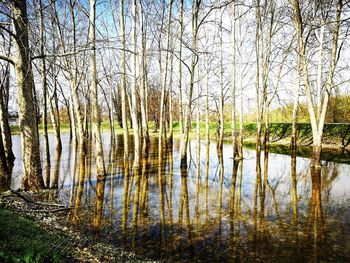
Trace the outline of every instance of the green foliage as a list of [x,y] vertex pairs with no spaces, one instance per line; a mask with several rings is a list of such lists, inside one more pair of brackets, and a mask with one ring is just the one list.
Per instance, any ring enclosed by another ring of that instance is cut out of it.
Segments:
[[[270,112],[270,122],[290,122],[292,121],[293,109],[293,104],[288,104],[288,105],[280,107]],[[307,107],[306,103],[301,103],[299,104],[298,115],[298,121],[301,122],[310,122],[309,116],[308,114]]]
[[326,122],[341,123],[350,123],[350,113],[349,115],[350,109],[350,96],[336,96],[330,98],[328,109],[326,116]]
[[16,134],[20,133],[20,130],[19,125],[11,125],[10,128],[12,134]]
[[[350,111],[350,96],[345,95],[343,96],[335,96],[331,97],[329,103],[326,116],[326,122],[331,123],[350,123],[350,115],[348,114]],[[292,118],[293,104],[288,104],[288,105],[280,107],[270,112],[270,122],[291,122]],[[299,103],[298,116],[298,122],[310,122],[306,103]]]
[[32,221],[25,218],[15,213],[2,208],[0,208],[0,262],[15,262],[36,263],[40,263],[53,262],[51,263],[61,262],[61,256],[57,244],[61,244],[63,242],[62,238],[54,235],[50,235],[47,231],[41,228]]
[[[216,131],[218,128],[218,122],[209,121],[209,129],[213,131],[214,130]],[[224,130],[231,130],[231,122],[225,122],[224,125]],[[201,121],[200,124],[200,128],[201,130],[206,128],[206,123],[203,121]],[[193,121],[191,125],[191,128],[194,129],[196,128],[197,122],[195,121]],[[236,126],[237,127],[238,127],[237,123]]]

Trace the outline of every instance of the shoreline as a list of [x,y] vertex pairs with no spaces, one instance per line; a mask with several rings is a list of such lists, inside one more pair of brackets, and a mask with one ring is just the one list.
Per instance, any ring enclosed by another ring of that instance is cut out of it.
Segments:
[[[142,258],[125,249],[93,238],[79,231],[68,228],[60,223],[60,217],[65,217],[71,208],[65,207],[56,201],[58,200],[47,202],[41,202],[42,196],[50,194],[50,190],[44,190],[38,193],[20,192],[15,192],[10,190],[0,194],[0,212],[11,215],[11,220],[15,220],[25,222],[29,227],[34,229],[38,227],[43,230],[45,236],[55,240],[53,254],[42,256],[38,253],[48,253],[45,251],[36,251],[37,248],[29,248],[33,250],[33,257],[42,259],[46,262],[99,262],[103,263],[114,262],[158,262]],[[4,256],[9,251],[1,251],[5,244],[1,244],[3,237],[0,241],[0,259],[10,262],[15,258],[6,259]],[[19,226],[11,230],[11,235],[15,235],[23,230],[22,224],[17,224]],[[24,253],[23,257],[29,257],[28,252],[20,251]],[[12,244],[6,244],[8,247]],[[58,256],[57,261],[54,260]],[[14,247],[18,244],[13,244]],[[28,199],[27,202],[24,198]]]
[[[332,161],[350,164],[350,143],[344,147],[341,145],[350,141],[350,124],[339,124],[327,123],[325,125],[324,136],[322,146],[322,153],[321,160]],[[271,123],[269,148],[271,153],[290,154],[290,141],[291,123]],[[297,154],[298,156],[310,158],[312,154],[312,135],[309,123],[298,123],[298,139]],[[244,127],[243,143],[245,148],[253,149],[256,142],[255,123],[245,123]],[[229,127],[225,127],[224,136],[224,143],[231,143],[231,130]],[[211,122],[210,137],[210,141],[216,141],[216,130],[213,126],[216,124]],[[177,122],[174,122],[173,138],[178,138],[181,136]],[[154,130],[154,126],[149,126],[149,137],[158,137],[158,131]],[[192,124],[192,128],[189,135],[190,139],[196,139],[195,124]],[[105,121],[100,129],[102,133],[111,131],[108,125]],[[67,124],[63,124],[63,127],[60,132],[64,134],[70,133]],[[204,139],[205,137],[204,123],[201,122],[201,130],[200,137]],[[116,135],[123,135],[123,130],[119,127],[115,127],[115,131]],[[19,136],[18,127],[12,125],[12,130],[18,130],[10,134]],[[48,132],[50,134],[54,133],[53,129],[49,127]],[[132,129],[129,129],[129,135],[132,136]],[[40,128],[38,133],[42,134],[42,129]]]

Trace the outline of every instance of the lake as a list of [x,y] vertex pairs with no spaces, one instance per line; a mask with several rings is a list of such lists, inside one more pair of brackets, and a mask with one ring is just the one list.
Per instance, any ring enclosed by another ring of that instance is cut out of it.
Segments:
[[[173,145],[164,146],[162,158],[158,158],[158,138],[151,138],[151,144],[138,169],[132,168],[132,148],[129,162],[123,161],[123,137],[117,134],[116,143],[111,143],[109,133],[103,133],[104,153],[107,175],[105,179],[96,178],[94,164],[94,154],[89,144],[89,154],[82,156],[76,146],[69,142],[69,134],[62,134],[62,153],[56,153],[54,135],[49,133],[51,152],[51,166],[48,170],[43,161],[44,182],[52,189],[52,196],[58,196],[63,203],[74,208],[67,215],[61,218],[61,222],[69,227],[82,231],[91,236],[91,241],[100,240],[121,246],[143,257],[158,260],[194,262],[206,262],[221,261],[226,262],[255,261],[312,262],[325,261],[350,262],[350,164],[323,161],[321,170],[310,169],[310,159],[274,153],[257,153],[252,149],[245,148],[243,161],[233,161],[232,156],[232,145],[224,144],[222,153],[218,154],[215,141],[211,141],[208,155],[205,141],[201,142],[200,159],[197,158],[197,142],[192,140],[189,147],[187,168],[180,168],[180,142],[175,138]],[[21,164],[20,136],[13,135],[13,148],[16,158],[11,181],[12,189],[20,188]]]

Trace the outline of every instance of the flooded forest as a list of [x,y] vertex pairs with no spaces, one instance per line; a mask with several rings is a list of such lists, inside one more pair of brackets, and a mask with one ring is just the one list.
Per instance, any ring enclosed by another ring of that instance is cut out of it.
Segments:
[[154,0],[0,0],[0,262],[283,262],[350,262],[350,96],[349,91],[350,1],[249,0]]

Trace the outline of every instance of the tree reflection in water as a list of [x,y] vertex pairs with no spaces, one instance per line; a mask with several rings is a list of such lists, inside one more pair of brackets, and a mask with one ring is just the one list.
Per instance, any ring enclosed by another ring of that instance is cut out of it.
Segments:
[[[321,169],[310,168],[310,159],[296,157],[296,152],[292,151],[290,156],[272,153],[268,149],[261,153],[248,149],[244,149],[244,159],[239,161],[232,160],[232,146],[224,144],[223,149],[217,152],[215,142],[202,149],[191,162],[180,165],[179,141],[175,139],[172,145],[162,145],[163,149],[159,151],[157,138],[153,138],[148,148],[144,149],[140,165],[137,169],[132,169],[133,153],[131,136],[129,146],[130,160],[124,161],[123,140],[121,136],[116,135],[116,144],[114,150],[108,142],[109,134],[104,134],[105,146],[107,170],[107,178],[96,178],[94,171],[94,159],[90,149],[86,155],[63,137],[63,146],[61,154],[53,152],[51,163],[52,170],[50,183],[62,200],[73,207],[68,217],[67,223],[70,227],[77,228],[88,233],[98,233],[99,238],[126,248],[140,255],[156,259],[209,261],[279,261],[348,261],[350,253],[350,214],[348,204],[350,193],[346,186],[350,184],[350,165],[326,162]],[[198,145],[194,140],[188,147],[194,152]]]

